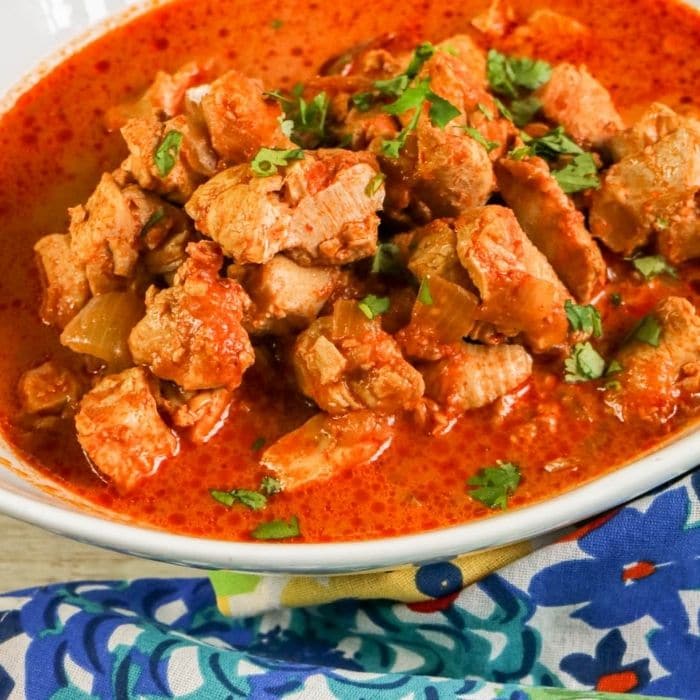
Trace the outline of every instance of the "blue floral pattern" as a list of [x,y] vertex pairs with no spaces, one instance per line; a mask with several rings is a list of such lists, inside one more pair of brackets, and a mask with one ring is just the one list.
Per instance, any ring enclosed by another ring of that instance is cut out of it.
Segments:
[[0,596],[0,698],[68,700],[102,698],[327,698],[412,697],[433,700],[458,697],[527,700],[576,697],[608,697],[619,692],[678,698],[700,698],[700,471],[626,507],[570,537],[540,549],[464,590],[460,570],[450,562],[427,565],[416,572],[416,586],[431,600],[429,605],[350,600],[295,610],[272,610],[253,617],[232,620],[221,615],[208,580],[200,579],[67,583]]

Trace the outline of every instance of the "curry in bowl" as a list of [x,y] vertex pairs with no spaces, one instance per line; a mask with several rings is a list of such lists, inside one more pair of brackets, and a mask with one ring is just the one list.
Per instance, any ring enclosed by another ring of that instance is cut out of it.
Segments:
[[[269,76],[238,57],[226,26],[233,9],[214,12],[202,1],[170,3],[79,53],[32,90],[4,117],[5,151],[0,166],[9,241],[3,252],[2,329],[8,349],[3,358],[3,428],[13,445],[31,462],[100,506],[170,531],[235,539],[330,541],[395,535],[437,528],[544,499],[632,460],[694,423],[700,398],[700,319],[697,314],[700,245],[700,128],[689,94],[650,100],[646,75],[619,75],[630,85],[606,87],[625,59],[617,50],[599,49],[600,19],[584,8],[534,9],[500,2],[381,34],[374,24],[340,55],[320,39],[297,76],[285,74],[285,55],[300,56],[291,20],[258,18],[259,26],[278,46]],[[161,32],[189,13],[193,19],[182,51],[162,61],[171,43]],[[45,171],[35,178],[22,160],[35,150]],[[635,29],[629,24],[609,29],[624,48]],[[220,48],[205,38],[217,21]],[[50,102],[56,118],[38,119]],[[80,84],[80,105],[69,102]],[[667,12],[691,12],[669,4]]]

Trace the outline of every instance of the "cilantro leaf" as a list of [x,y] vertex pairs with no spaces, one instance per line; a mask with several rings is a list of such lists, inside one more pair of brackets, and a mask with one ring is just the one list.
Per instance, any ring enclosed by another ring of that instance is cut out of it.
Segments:
[[460,110],[447,100],[434,93],[430,90],[427,94],[427,98],[430,103],[429,113],[429,117],[433,125],[438,127],[443,128],[450,122],[461,114]]
[[487,121],[492,121],[494,118],[493,112],[485,105],[482,102],[477,103],[477,108],[485,117]]
[[487,467],[481,469],[478,474],[470,478],[466,483],[470,486],[476,487],[469,491],[469,495],[474,499],[493,509],[497,508],[506,509],[508,504],[508,497],[514,493],[521,481],[521,473],[517,464],[507,462]]
[[[284,134],[298,145],[310,148],[316,147],[322,143],[325,138],[325,129],[330,100],[325,91],[316,94],[310,102],[302,97],[304,87],[301,83],[292,89],[292,97],[288,97],[279,91],[265,91],[264,96],[277,100],[284,113],[284,119],[280,122]],[[288,122],[292,124],[291,129]]]
[[598,188],[600,184],[597,167],[591,153],[585,153],[574,156],[573,161],[561,169],[553,171],[552,174],[557,181],[564,192],[569,194],[592,188]]
[[597,309],[592,305],[582,305],[574,304],[571,300],[567,299],[565,303],[565,312],[570,325],[573,331],[581,331],[598,337],[602,337],[602,324],[601,317]]
[[251,536],[256,539],[267,540],[292,538],[301,535],[298,517],[293,515],[289,521],[281,520],[275,520],[259,524],[252,532]]
[[270,25],[273,30],[277,30],[281,29],[284,24],[284,22],[277,18],[271,21]]
[[433,56],[438,48],[429,42],[422,43],[415,49],[405,73],[408,78],[412,79],[416,77],[424,64],[428,60]]
[[388,297],[381,297],[371,294],[369,294],[358,303],[358,307],[369,320],[372,320],[388,311],[390,307],[390,301]]
[[636,257],[632,261],[634,266],[643,276],[647,280],[659,275],[666,274],[674,278],[678,278],[678,273],[674,267],[668,264],[664,257],[660,255]]
[[380,243],[372,260],[371,273],[376,274],[395,275],[403,273],[405,269],[402,260],[400,249],[395,243]]
[[656,318],[652,315],[647,315],[641,319],[637,325],[633,328],[628,337],[630,339],[639,341],[655,347],[659,346],[662,330],[660,325]]
[[268,496],[274,495],[280,493],[283,489],[281,482],[277,479],[266,475],[262,479],[260,490],[263,493]]
[[571,356],[565,360],[565,381],[568,383],[575,383],[598,379],[603,376],[605,368],[605,361],[588,341],[584,343],[577,343],[573,348]]
[[304,159],[304,154],[302,149],[288,149],[268,148],[264,147],[260,149],[251,163],[251,167],[255,175],[262,177],[268,177],[277,173],[279,167],[284,167],[288,165],[289,161]]
[[622,305],[623,301],[622,295],[617,292],[615,292],[610,295],[610,300],[613,306],[618,307]]
[[605,376],[609,376],[622,371],[623,367],[618,360],[612,360],[609,364],[605,372]]
[[167,177],[176,165],[183,139],[183,133],[174,130],[167,133],[158,145],[154,154],[154,162],[158,172],[161,177]]
[[520,88],[533,91],[548,82],[551,76],[551,66],[544,61],[525,58],[508,56],[492,49],[487,54],[487,77],[492,90],[497,93],[512,98],[518,98]]
[[262,450],[266,443],[266,437],[260,436],[255,439],[251,446],[251,451],[256,452]]
[[400,115],[411,109],[420,109],[426,100],[429,90],[429,79],[424,79],[416,84],[406,88],[397,100],[383,107],[384,112],[394,115]]
[[165,218],[165,210],[161,208],[153,212],[143,227],[140,234],[143,238],[148,232]]
[[419,289],[418,293],[417,298],[420,303],[424,305],[433,305],[434,301],[431,292],[429,282],[429,276],[427,276],[422,279]]
[[385,174],[380,172],[373,176],[365,188],[365,194],[369,197],[371,197],[378,192],[384,182],[386,178]]
[[464,127],[465,131],[476,141],[486,149],[486,151],[490,153],[490,152],[501,145],[498,142],[489,140],[484,137],[478,130],[472,127],[466,126],[468,127]]
[[510,110],[506,107],[502,101],[495,97],[494,96],[494,101],[501,115],[505,118],[511,121],[514,121],[514,117]]
[[209,491],[213,499],[225,506],[231,507],[237,503],[244,505],[252,510],[262,510],[267,504],[267,498],[262,494],[257,492],[244,489],[234,489],[230,491],[222,491],[213,489]]
[[533,121],[536,114],[540,111],[542,104],[540,100],[533,96],[531,96],[511,101],[510,110],[511,119],[516,125],[521,128]]
[[411,81],[408,76],[404,74],[399,75],[388,79],[378,80],[373,83],[374,87],[382,94],[398,97],[405,91]]
[[565,133],[564,129],[560,126],[552,130],[539,138],[528,138],[527,144],[531,149],[534,154],[551,160],[556,158],[560,155],[580,155],[586,152]]
[[370,92],[361,92],[363,93],[358,93],[352,96],[351,100],[354,106],[361,112],[365,112],[369,110],[373,106],[375,99],[374,95]]

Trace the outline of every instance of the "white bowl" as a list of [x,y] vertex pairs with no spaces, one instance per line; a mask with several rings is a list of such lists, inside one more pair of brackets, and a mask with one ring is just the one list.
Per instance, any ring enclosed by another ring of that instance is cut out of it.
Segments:
[[[275,573],[283,572],[329,574],[421,563],[530,538],[576,522],[620,504],[686,472],[700,462],[700,430],[696,430],[655,453],[600,479],[545,502],[471,523],[416,535],[378,540],[331,544],[239,543],[180,536],[124,522],[79,501],[32,471],[0,437],[0,512],[81,541],[148,558],[206,568]],[[120,19],[100,24],[111,13],[129,6],[141,5],[133,0],[25,0],[20,3],[0,3],[0,44],[3,48],[3,60],[0,64],[0,94],[18,83],[16,79],[72,39],[90,29],[92,37]],[[55,64],[56,56],[45,64],[45,68]],[[27,88],[26,80],[17,89]]]

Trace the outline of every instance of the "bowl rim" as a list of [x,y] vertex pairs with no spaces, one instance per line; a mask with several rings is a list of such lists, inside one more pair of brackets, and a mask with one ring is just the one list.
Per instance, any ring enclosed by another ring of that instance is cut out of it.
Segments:
[[626,502],[681,475],[695,467],[700,453],[700,428],[631,464],[550,499],[467,523],[421,533],[369,540],[320,543],[299,543],[237,542],[174,534],[134,524],[116,522],[49,504],[0,488],[0,511],[13,517],[79,541],[150,559],[177,563],[197,568],[222,569],[271,574],[336,574],[395,568],[413,564],[422,564],[533,538],[579,522]]
[[[503,513],[436,530],[387,538],[322,543],[272,542],[238,542],[176,534],[135,523],[121,522],[71,509],[71,504],[58,498],[55,504],[47,503],[45,497],[55,497],[55,488],[50,495],[42,489],[42,500],[0,486],[0,511],[14,518],[79,541],[146,558],[195,567],[275,574],[339,574],[393,568],[439,560],[537,537],[584,520],[647,492],[694,468],[700,460],[700,426],[629,464],[549,499]],[[146,12],[167,4],[173,0],[135,0],[131,4],[93,25],[53,51],[20,78],[0,99],[0,114],[9,110],[23,93],[30,89],[65,59],[101,36]],[[32,468],[5,437],[0,438],[21,466]],[[10,466],[10,473],[27,482],[18,469]]]

